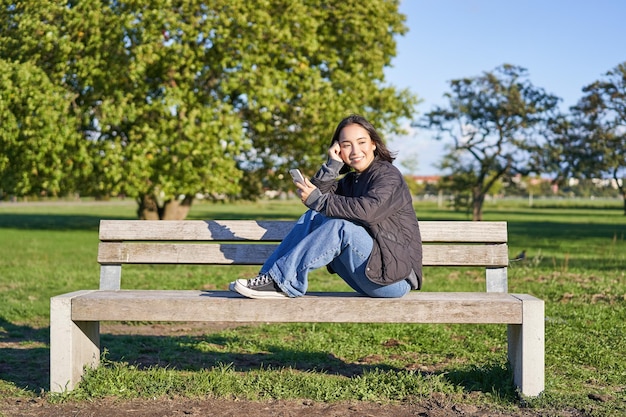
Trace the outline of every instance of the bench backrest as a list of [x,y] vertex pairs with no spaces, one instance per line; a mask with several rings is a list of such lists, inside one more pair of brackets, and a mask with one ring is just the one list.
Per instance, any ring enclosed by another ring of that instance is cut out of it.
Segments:
[[[292,227],[293,221],[215,220],[157,221],[126,220],[102,220],[100,224],[98,261],[101,265],[100,289],[121,289],[121,269],[123,264],[261,265]],[[486,267],[487,292],[507,292],[507,271],[508,261],[507,222],[433,221],[420,221],[420,228],[423,244],[423,266],[447,266]]]

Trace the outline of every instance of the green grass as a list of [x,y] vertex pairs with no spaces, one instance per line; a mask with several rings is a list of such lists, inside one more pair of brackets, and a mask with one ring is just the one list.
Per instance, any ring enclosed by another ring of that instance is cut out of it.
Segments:
[[[559,411],[574,408],[591,416],[623,415],[626,411],[626,221],[620,201],[570,204],[536,200],[532,209],[523,201],[487,203],[484,220],[506,220],[509,226],[510,256],[526,249],[527,260],[510,264],[509,291],[532,294],[546,300],[546,391],[540,398],[519,400],[511,383],[511,373],[506,364],[506,327],[495,325],[303,324],[279,324],[235,327],[205,332],[178,332],[168,337],[115,334],[103,334],[104,366],[89,372],[80,387],[68,395],[43,394],[51,401],[86,400],[102,397],[214,396],[230,398],[306,398],[319,401],[354,400],[389,401],[415,401],[440,392],[452,401],[487,404],[504,410],[527,406],[558,415]],[[56,204],[0,204],[0,396],[35,396],[48,389],[49,297],[62,293],[98,286],[99,267],[95,260],[100,218],[133,219],[136,213],[133,201],[117,202],[68,202]],[[230,280],[255,274],[256,267],[137,266],[125,269],[122,286],[129,288],[225,289]],[[226,204],[199,203],[193,206],[189,219],[296,219],[304,207],[294,200],[269,202]],[[471,269],[425,269],[425,291],[484,291],[484,271]],[[435,203],[418,202],[416,207],[420,220],[467,220],[467,215],[437,208]],[[311,291],[348,290],[341,280],[320,270],[311,279]]]

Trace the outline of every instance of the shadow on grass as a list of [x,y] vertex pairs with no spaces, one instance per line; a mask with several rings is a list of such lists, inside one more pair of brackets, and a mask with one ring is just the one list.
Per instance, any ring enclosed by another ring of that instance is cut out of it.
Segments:
[[[348,363],[327,352],[302,351],[273,346],[266,347],[264,352],[254,353],[236,353],[227,351],[226,347],[232,343],[242,343],[239,337],[230,338],[218,335],[168,337],[170,336],[135,336],[103,335],[102,340],[103,346],[111,346],[106,358],[111,361],[129,363],[143,370],[153,366],[160,366],[178,370],[195,371],[223,364],[232,364],[234,369],[241,372],[259,369],[273,369],[289,367],[296,370],[320,372],[348,377],[358,376],[369,370],[379,369],[385,371],[397,369],[386,364],[374,364]],[[203,352],[202,347],[209,346],[220,346],[221,352]]]
[[[122,335],[102,334],[101,344],[107,351],[107,361],[129,363],[141,369],[157,366],[175,370],[194,371],[225,365],[229,365],[238,372],[272,368],[276,369],[289,368],[305,372],[316,372],[353,378],[375,370],[386,372],[408,372],[403,368],[377,362],[370,358],[367,363],[359,362],[353,363],[347,362],[326,351],[303,351],[272,346],[260,353],[234,353],[227,350],[229,344],[238,342],[238,337],[227,337],[220,334],[197,336],[168,336]],[[49,390],[49,328],[35,329],[27,326],[15,325],[0,318],[0,380],[13,385],[19,389],[37,394]],[[512,375],[507,366],[495,364],[486,366],[474,366],[464,369],[444,369],[421,373],[425,375],[444,375],[452,384],[460,386],[466,391],[479,391],[493,393],[511,401],[515,401],[515,391],[512,385]],[[202,351],[203,346],[216,346],[223,351],[218,352]]]
[[[595,223],[591,224],[540,221],[524,222],[514,221],[516,222],[508,222],[509,241],[514,241],[514,239],[541,239],[568,240],[572,239],[583,240],[589,238],[597,238],[616,239],[623,240],[626,236],[626,224]],[[544,218],[544,213],[540,215]]]
[[49,388],[49,349],[48,345],[49,333],[49,328],[36,329],[28,326],[16,325],[0,318],[0,380],[14,384],[17,388],[36,393]]
[[[98,231],[100,220],[137,220],[136,217],[86,215],[64,214],[24,214],[6,213],[0,215],[0,229],[7,228],[26,230],[75,230]],[[245,220],[252,219],[251,216],[244,213],[227,213],[211,217],[207,214],[207,216],[200,216],[197,214],[188,217],[187,220],[203,220],[207,219],[226,220]],[[293,220],[298,218],[279,211],[272,213],[265,213],[257,215],[254,220]]]
[[[315,372],[352,378],[377,370],[385,372],[408,372],[411,370],[380,362],[385,358],[384,353],[360,362],[348,362],[326,351],[305,351],[274,346],[265,347],[264,352],[254,353],[236,353],[228,351],[228,345],[242,343],[239,336],[230,337],[219,334],[199,336],[153,336],[119,335],[103,334],[101,344],[107,348],[107,361],[127,363],[139,369],[145,369],[156,366],[180,371],[196,371],[227,365],[237,372],[243,372],[264,369],[280,369],[287,368],[304,372]],[[512,372],[506,364],[490,364],[482,366],[468,366],[462,369],[451,369],[444,368],[433,371],[420,371],[422,375],[444,375],[449,382],[462,388],[467,392],[478,391],[497,394],[501,398],[514,402],[517,397],[512,381]],[[223,350],[221,352],[202,351],[204,345]],[[416,367],[414,362],[411,367]]]
[[[622,250],[625,246],[626,232],[626,224],[609,224],[605,223],[595,224],[572,224],[557,222],[536,221],[538,222],[508,222],[509,246],[515,245],[525,250],[526,261],[536,258],[544,264],[556,268],[565,266],[571,270],[583,270],[590,269],[602,271],[610,271],[622,269],[623,264]],[[526,262],[512,263],[510,267],[523,267]]]
[[108,217],[92,215],[56,214],[17,214],[12,213],[8,214],[0,214],[0,228],[7,228],[29,230],[75,230],[98,231],[100,220],[108,219],[129,220],[134,220],[130,217]]

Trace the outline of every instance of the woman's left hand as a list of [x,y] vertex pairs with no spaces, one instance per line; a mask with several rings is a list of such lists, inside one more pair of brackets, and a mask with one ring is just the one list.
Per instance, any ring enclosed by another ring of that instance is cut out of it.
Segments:
[[296,186],[298,189],[296,192],[300,198],[303,203],[305,203],[308,197],[317,187],[310,182],[308,178],[305,177],[304,182],[305,183],[299,182],[294,182]]

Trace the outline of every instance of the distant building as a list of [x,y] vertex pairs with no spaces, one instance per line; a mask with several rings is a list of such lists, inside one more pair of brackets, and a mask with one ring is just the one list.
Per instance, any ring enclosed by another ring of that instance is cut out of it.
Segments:
[[424,176],[414,175],[409,177],[416,183],[422,185],[435,185],[440,181],[441,177],[436,175],[426,176]]

